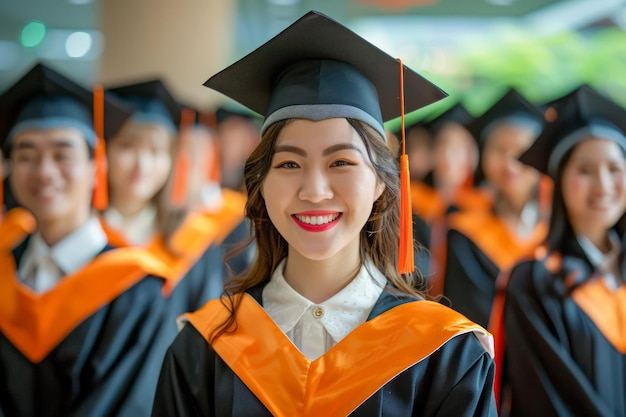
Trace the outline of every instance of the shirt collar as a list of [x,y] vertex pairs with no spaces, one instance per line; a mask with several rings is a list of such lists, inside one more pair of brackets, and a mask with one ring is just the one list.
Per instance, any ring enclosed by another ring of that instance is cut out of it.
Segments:
[[615,231],[611,229],[608,235],[610,248],[609,252],[605,254],[600,250],[586,237],[582,235],[577,237],[578,242],[591,264],[602,273],[611,273],[618,261],[619,256],[621,249],[621,242],[619,241],[619,237]]
[[43,239],[38,231],[34,233],[25,252],[21,270],[25,273],[36,266],[38,260],[45,256],[50,256],[65,275],[68,275],[76,272],[88,263],[106,247],[107,239],[98,219],[92,216],[85,224],[65,237],[55,245],[50,248]]
[[121,232],[128,242],[135,245],[143,245],[156,233],[157,211],[155,205],[149,205],[133,216],[128,217],[124,217],[119,211],[112,207],[107,208],[102,215],[106,222],[113,228]]
[[344,288],[328,300],[318,304],[313,303],[294,290],[286,281],[283,274],[286,259],[283,259],[274,272],[269,282],[263,290],[263,305],[269,315],[285,333],[293,329],[307,311],[318,306],[323,308],[324,316],[320,319],[324,327],[334,341],[338,342],[366,320],[387,283],[386,277],[369,261],[364,263],[356,277]]

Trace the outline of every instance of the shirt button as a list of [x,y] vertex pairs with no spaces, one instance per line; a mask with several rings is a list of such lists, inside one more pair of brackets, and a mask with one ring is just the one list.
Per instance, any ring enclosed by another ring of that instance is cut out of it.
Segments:
[[324,313],[324,311],[322,307],[316,306],[312,311],[313,317],[317,319],[321,319],[323,317]]

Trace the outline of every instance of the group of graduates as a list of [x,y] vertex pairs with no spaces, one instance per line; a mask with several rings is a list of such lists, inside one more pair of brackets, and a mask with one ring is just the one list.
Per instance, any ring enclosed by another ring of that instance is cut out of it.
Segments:
[[416,238],[429,250],[417,249],[416,256],[425,266],[425,284],[429,294],[489,330],[494,335],[496,348],[496,378],[494,389],[501,415],[524,416],[619,416],[626,415],[626,390],[624,324],[626,309],[624,294],[625,263],[623,246],[626,205],[626,110],[593,88],[583,85],[548,103],[532,103],[512,88],[484,112],[473,116],[459,102],[406,128],[406,145],[412,168],[412,196]]
[[[243,214],[247,196],[241,191],[242,162],[259,140],[254,121],[222,112],[210,116],[181,105],[159,79],[88,90],[45,65],[39,63],[0,96],[0,139],[5,160],[4,207],[0,224],[0,416],[149,416],[166,351],[178,333],[176,318],[222,296],[224,281],[247,270],[255,257],[255,245],[243,246],[250,234]],[[549,103],[531,103],[513,88],[481,115],[471,115],[459,103],[406,128],[406,148],[412,170],[411,191],[416,246],[415,261],[424,278],[422,290],[490,331],[495,336],[496,356],[495,396],[500,414],[516,416],[626,416],[625,310],[623,238],[623,218],[626,211],[626,110],[587,85]],[[225,150],[229,143],[244,150]]]
[[[6,174],[0,234],[0,416],[149,416],[164,354],[178,332],[176,318],[222,295],[224,280],[246,269],[254,254],[253,245],[224,261],[227,253],[246,240],[248,229],[244,216],[245,197],[241,189],[243,160],[258,142],[258,122],[247,114],[220,108],[214,115],[195,111],[176,100],[161,79],[153,79],[89,90],[40,62],[0,96],[1,133]],[[227,154],[220,146],[225,138],[233,143]],[[219,160],[227,160],[231,169],[221,172]]]

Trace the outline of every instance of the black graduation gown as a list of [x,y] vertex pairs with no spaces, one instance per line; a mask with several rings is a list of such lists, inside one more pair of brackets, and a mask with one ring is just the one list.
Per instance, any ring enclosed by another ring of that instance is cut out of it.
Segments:
[[[135,248],[114,249],[108,247],[85,268],[93,267],[100,259],[101,273],[87,274],[77,281],[75,276],[66,278],[53,289],[39,296],[38,306],[42,309],[35,315],[32,304],[28,309],[10,303],[16,299],[21,302],[35,296],[5,270],[0,271],[2,310],[0,328],[0,415],[38,417],[42,416],[75,417],[123,416],[134,417],[149,416],[160,369],[166,350],[178,333],[176,319],[179,315],[197,308],[209,299],[208,280],[221,278],[221,252],[214,252],[214,278],[203,275],[188,275],[166,291],[163,279],[140,271],[139,276],[128,281],[117,292],[112,292],[94,303],[88,299],[102,291],[92,289],[94,285],[107,293],[109,282],[116,282],[115,272],[107,274],[105,257],[117,251],[141,251]],[[26,245],[26,240],[10,254],[6,255],[16,269]],[[17,297],[9,298],[7,288],[17,289]],[[59,333],[58,328],[67,328],[67,334]],[[131,252],[130,258],[140,258]],[[81,310],[81,305],[92,306]]]
[[[265,377],[251,380],[234,371],[212,348],[196,326],[187,323],[168,351],[161,373],[152,416],[271,416],[270,411],[242,380],[267,390],[270,402],[275,399],[289,407],[300,407],[302,399],[291,393],[294,388],[290,382],[280,385],[272,378],[277,374],[287,374],[287,380],[296,384],[304,381],[290,374],[298,372],[285,364],[292,361],[312,364],[298,352],[283,355],[282,348],[250,355],[252,361],[260,360],[265,368]],[[451,338],[442,346],[383,382],[373,387],[373,394],[363,400],[350,415],[377,416],[492,416],[496,415],[492,389],[494,368],[492,359],[473,332],[469,331]],[[352,376],[352,372],[362,372],[365,380],[376,374],[402,356],[390,349],[397,343],[386,344],[384,340],[370,338],[359,348],[353,347],[349,352],[379,357],[371,351],[385,351],[395,358],[386,363],[372,364],[366,368],[362,362],[348,367],[350,372],[339,371],[331,366],[323,367],[321,375],[312,372],[302,376],[306,382],[316,375],[322,380],[326,377],[332,381],[317,381],[316,394],[323,390],[325,384],[331,384],[331,388],[323,393],[313,395],[314,400],[322,400],[322,405],[317,414],[310,411],[303,415],[340,415],[330,409],[347,401],[348,393],[338,394],[332,387],[334,371],[340,380],[337,386],[339,390],[355,389],[361,395],[361,378]],[[384,290],[367,321],[384,320],[412,300],[399,298]],[[296,349],[274,324],[273,333],[254,346],[276,343],[289,349]],[[251,295],[260,304],[262,287],[251,289]],[[331,352],[359,331],[360,326],[324,356]],[[237,357],[241,351],[234,348],[221,351]],[[353,354],[338,355],[344,360],[354,361]],[[409,350],[420,349],[420,343],[410,342]],[[423,301],[453,314],[451,310],[437,304]],[[284,410],[279,406],[273,410],[277,416]],[[442,330],[433,325],[433,335]],[[428,344],[431,338],[424,338],[424,344]],[[259,327],[255,319],[251,327]],[[249,368],[244,367],[243,373],[247,374]],[[264,353],[270,364],[263,360]]]
[[506,300],[504,306],[504,322],[506,345],[506,376],[511,385],[512,393],[511,416],[626,416],[626,343],[624,321],[626,317],[626,285],[614,293],[606,290],[601,281],[593,279],[594,272],[579,246],[573,250],[539,260],[522,263],[513,269],[506,290]]
[[447,234],[447,241],[445,275],[443,285],[445,300],[454,309],[485,328],[488,326],[493,302],[496,292],[496,280],[500,272],[508,270],[519,261],[531,256],[544,239],[547,231],[547,223],[538,223],[531,237],[522,242],[517,239],[493,212],[464,212],[452,214],[449,219],[450,228]]

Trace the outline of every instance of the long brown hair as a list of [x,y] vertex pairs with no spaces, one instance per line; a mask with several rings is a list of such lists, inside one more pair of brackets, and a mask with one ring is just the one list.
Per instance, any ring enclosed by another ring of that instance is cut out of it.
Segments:
[[[379,199],[375,201],[369,219],[361,231],[360,248],[360,256],[361,262],[369,258],[375,267],[384,273],[391,284],[389,290],[418,298],[426,298],[418,289],[421,284],[422,276],[419,271],[409,274],[399,274],[397,270],[400,228],[399,209],[399,169],[397,160],[379,133],[368,125],[358,120],[346,119],[360,136],[365,146],[368,157],[374,168],[378,179],[384,183],[385,188]],[[250,221],[250,243],[256,242],[257,257],[249,272],[226,283],[221,301],[231,313],[228,319],[217,328],[211,336],[211,342],[222,334],[236,328],[236,311],[240,302],[240,294],[253,287],[268,281],[281,261],[288,253],[288,244],[271,222],[261,191],[266,176],[271,166],[276,141],[282,128],[292,120],[282,120],[268,127],[259,145],[252,153],[246,162],[244,170],[244,180],[248,196],[246,207],[246,215]]]

